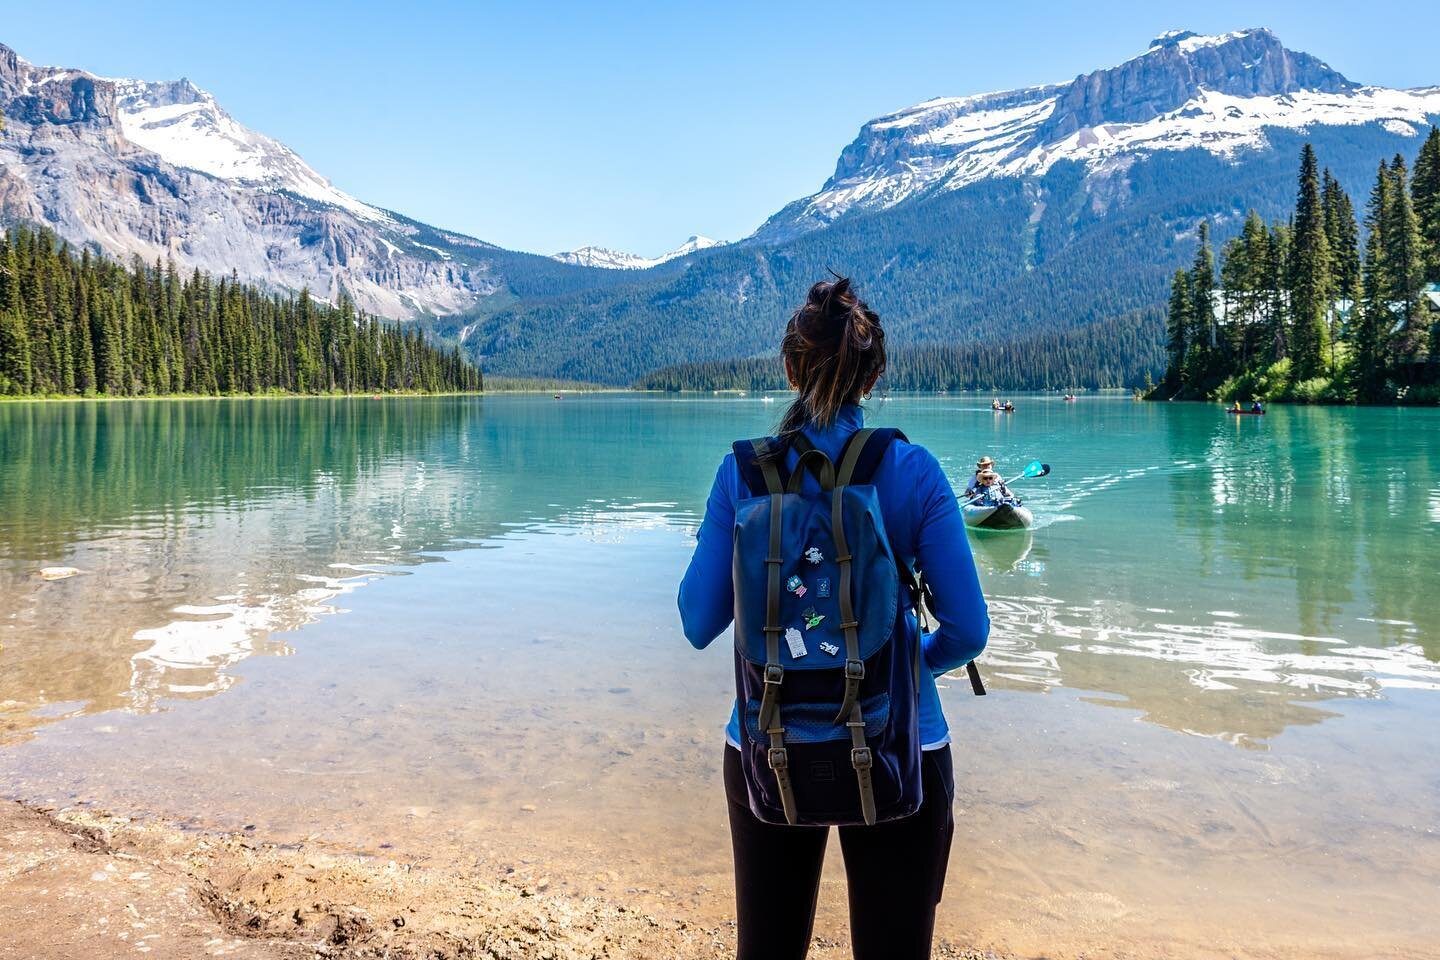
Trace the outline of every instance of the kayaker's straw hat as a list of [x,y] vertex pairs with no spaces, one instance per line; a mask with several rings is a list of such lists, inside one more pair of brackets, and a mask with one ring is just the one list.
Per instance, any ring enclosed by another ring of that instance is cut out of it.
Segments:
[[993,458],[988,456],[983,456],[977,463],[977,468],[984,470],[989,467],[993,466],[994,462]]

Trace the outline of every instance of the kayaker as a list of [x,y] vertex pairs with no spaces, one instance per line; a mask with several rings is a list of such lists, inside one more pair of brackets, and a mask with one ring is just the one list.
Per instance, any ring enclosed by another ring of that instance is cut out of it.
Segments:
[[[1251,412],[1256,414],[1260,414],[1264,413],[1264,407],[1262,402],[1258,399],[1252,401]],[[1237,409],[1239,405],[1237,400]]]
[[[887,538],[899,563],[922,570],[934,600],[930,605],[940,629],[921,635],[917,723],[923,799],[915,814],[870,825],[839,826],[849,892],[851,942],[855,957],[913,960],[930,957],[935,912],[942,893],[953,833],[954,780],[949,735],[934,678],[973,660],[985,647],[990,623],[958,503],[944,471],[930,451],[896,437],[871,473]],[[753,748],[748,705],[740,704],[726,730],[723,770],[735,870],[737,960],[801,960],[809,950],[829,827],[795,826],[763,819],[752,809],[742,742]],[[879,317],[852,292],[848,279],[816,283],[788,323],[781,346],[788,378],[796,394],[774,438],[787,473],[799,467],[798,444],[808,444],[835,461],[863,421],[860,404],[885,369],[885,343]],[[766,550],[737,557],[737,510],[754,503],[752,489],[733,453],[723,459],[710,492],[694,555],[679,589],[678,604],[685,635],[696,648],[704,648],[730,626],[736,607],[735,571],[765,566]],[[789,557],[783,562],[798,565],[800,586],[817,621],[838,618],[841,582],[828,573],[833,556]],[[791,628],[785,642],[803,646],[811,636],[810,663],[835,655],[813,643],[829,624],[815,628],[808,620]],[[788,778],[852,780],[849,757],[828,771],[801,765]],[[779,782],[763,759],[747,769]],[[801,681],[786,675],[779,695],[782,699]],[[806,492],[821,489],[814,476],[801,475]]]
[[1237,413],[1244,412],[1240,401],[1238,399],[1233,402],[1232,412]]
[[976,496],[980,497],[979,504],[986,506],[997,506],[1007,503],[1018,505],[1022,502],[1012,495],[1007,486],[995,471],[987,469],[979,473],[978,482],[979,486]]
[[988,455],[983,457],[977,462],[975,471],[965,491],[965,499],[971,499],[979,493],[979,482],[981,473],[987,470],[992,470],[996,461]]

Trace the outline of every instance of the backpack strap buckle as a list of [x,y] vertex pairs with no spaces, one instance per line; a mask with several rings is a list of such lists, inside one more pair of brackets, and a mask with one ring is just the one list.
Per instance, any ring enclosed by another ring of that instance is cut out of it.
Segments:
[[848,658],[845,663],[844,669],[845,685],[844,694],[840,708],[833,722],[837,724],[845,721],[859,701],[859,691],[860,683],[866,676],[864,661],[857,658]]
[[858,771],[869,771],[873,766],[873,755],[871,749],[867,746],[857,747],[852,749],[852,766]]
[[784,747],[783,728],[777,726],[768,730],[770,746],[767,756],[767,762],[774,775],[781,799],[782,806],[787,823],[794,825],[799,823],[793,786],[790,779],[788,769],[788,750]]
[[773,662],[766,664],[763,680],[763,689],[759,708],[758,723],[762,730],[768,729],[771,724],[772,717],[777,710],[780,690],[784,676],[784,668],[781,664]]

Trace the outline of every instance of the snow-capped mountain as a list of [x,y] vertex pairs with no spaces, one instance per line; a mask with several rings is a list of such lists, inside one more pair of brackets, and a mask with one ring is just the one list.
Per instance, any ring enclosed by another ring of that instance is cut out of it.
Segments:
[[772,242],[825,225],[853,211],[883,209],[941,190],[955,190],[991,177],[1040,176],[1062,161],[1080,162],[1092,178],[1122,171],[1137,159],[1159,152],[1198,148],[1227,158],[1267,146],[1267,130],[1378,124],[1401,136],[1418,136],[1440,112],[1440,87],[1402,90],[1356,84],[1310,54],[1288,50],[1269,30],[1257,27],[1211,37],[1178,30],[1157,37],[1145,52],[1119,65],[1077,77],[1073,81],[995,93],[930,100],[868,122],[840,157],[834,174],[817,193],[786,206],[761,227],[755,238]]
[[277,192],[287,192],[345,209],[364,219],[379,222],[392,221],[389,215],[338,190],[284,144],[241,125],[218,105],[214,97],[186,80],[155,82],[124,79],[114,81],[117,112],[121,132],[130,142],[155,153],[173,165],[209,174],[216,178],[261,186]]
[[239,277],[277,289],[309,288],[315,296],[333,301],[345,292],[365,311],[393,318],[461,312],[504,287],[503,265],[519,256],[466,236],[440,230],[364,203],[339,190],[282,143],[240,125],[209,94],[185,80],[157,83],[100,77],[78,70],[33,65],[0,45],[0,106],[6,121],[0,140],[0,220],[26,220],[46,225],[74,244],[92,245],[110,256],[173,259],[179,266]]
[[585,246],[573,251],[552,254],[552,259],[565,263],[590,267],[636,270],[646,269],[695,252],[724,244],[724,242],[693,234],[680,247],[654,258],[647,258],[639,255],[597,246]]
[[1175,31],[1158,38],[1139,57],[1068,81],[991,94],[930,100],[866,123],[820,191],[786,206],[748,240],[687,260],[683,276],[649,275],[536,304],[520,304],[477,322],[467,342],[490,370],[625,383],[662,367],[700,360],[726,361],[710,371],[649,381],[710,383],[744,375],[727,361],[771,354],[805,285],[835,269],[852,277],[883,316],[895,349],[1013,343],[1017,365],[1038,337],[1094,329],[1112,351],[1111,384],[1127,364],[1149,363],[1160,354],[1161,316],[1174,270],[1193,261],[1197,223],[1208,218],[1217,248],[1238,230],[1250,208],[1267,220],[1283,219],[1295,209],[1297,159],[1308,141],[1344,190],[1363,208],[1379,162],[1401,154],[1413,162],[1426,126],[1440,122],[1440,88],[1397,90],[1357,84],[1314,56],[1287,49],[1267,30],[1244,30],[1215,37]]

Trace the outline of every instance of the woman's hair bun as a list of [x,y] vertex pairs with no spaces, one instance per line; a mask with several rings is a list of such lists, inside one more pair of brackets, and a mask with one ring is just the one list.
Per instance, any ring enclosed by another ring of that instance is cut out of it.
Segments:
[[886,356],[881,318],[856,296],[849,278],[832,272],[833,280],[821,280],[810,287],[805,303],[791,316],[782,345],[788,371],[800,394],[782,422],[781,433],[794,431],[807,422],[825,426],[833,422],[842,404],[855,402],[885,370]]

